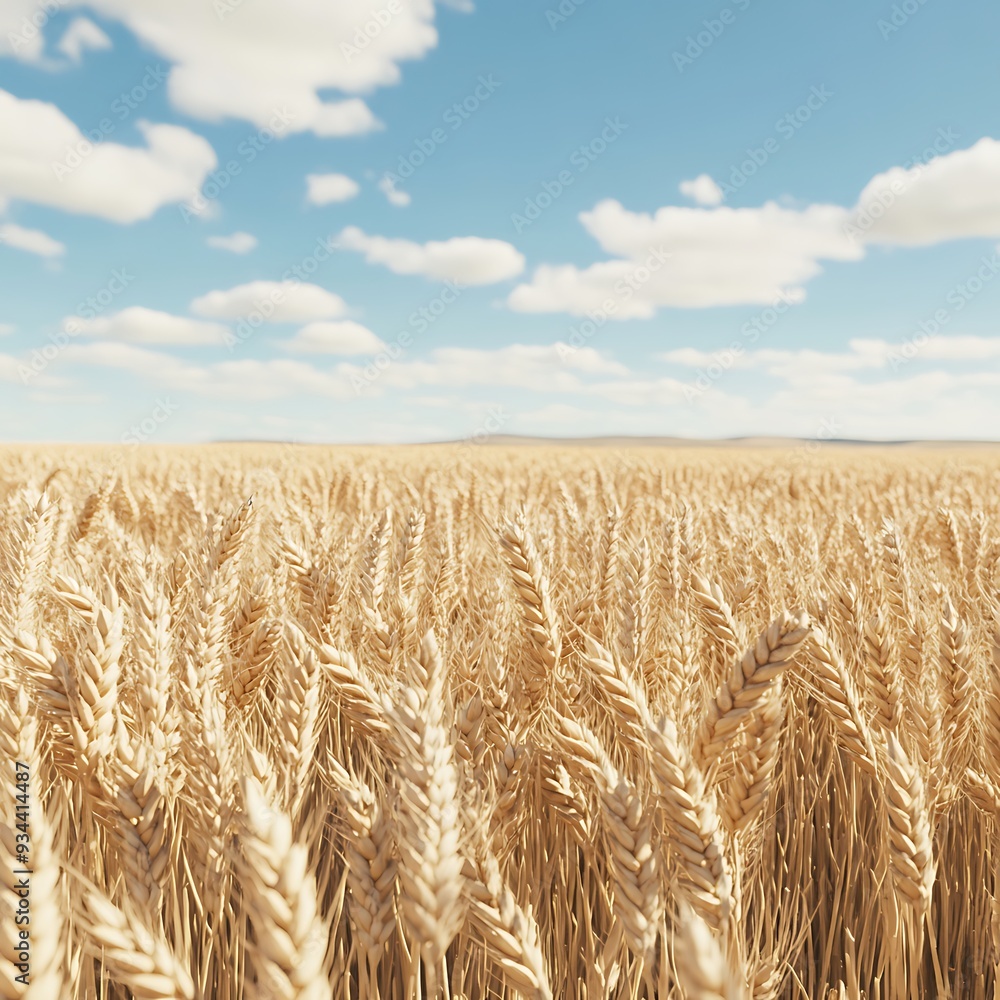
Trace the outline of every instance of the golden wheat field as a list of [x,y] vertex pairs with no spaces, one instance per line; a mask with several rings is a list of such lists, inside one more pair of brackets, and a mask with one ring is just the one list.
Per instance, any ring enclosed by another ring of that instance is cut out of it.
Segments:
[[6,447],[0,453],[0,730],[5,762],[0,798],[0,990],[5,997],[58,998],[579,998],[994,997],[1000,962],[1000,650],[1000,449],[663,449],[452,447],[345,449],[243,445],[139,450]]

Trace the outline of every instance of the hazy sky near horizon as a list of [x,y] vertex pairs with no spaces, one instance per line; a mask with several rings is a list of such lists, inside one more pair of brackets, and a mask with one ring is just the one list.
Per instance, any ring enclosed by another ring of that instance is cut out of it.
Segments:
[[1000,26],[1000,8],[983,0],[819,3],[740,0],[669,4],[558,0],[505,4],[483,0],[5,0],[0,7],[0,440],[192,442],[240,438],[316,441],[415,441],[501,434],[855,437],[859,438],[1000,438]]

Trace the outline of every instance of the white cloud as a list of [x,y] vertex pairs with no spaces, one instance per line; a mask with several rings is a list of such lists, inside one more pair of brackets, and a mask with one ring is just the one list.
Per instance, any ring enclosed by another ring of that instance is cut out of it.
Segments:
[[646,379],[632,377],[596,384],[589,389],[592,394],[621,407],[658,407],[677,404],[686,401],[684,381],[669,377]]
[[932,370],[863,382],[846,375],[828,375],[818,371],[777,391],[770,398],[753,404],[757,425],[774,428],[784,426],[788,432],[810,437],[817,436],[820,420],[826,420],[837,429],[836,436],[873,439],[960,438],[995,437],[1000,415],[1000,373],[994,370],[957,373]]
[[32,401],[49,407],[54,406],[79,405],[96,406],[101,405],[106,407],[108,403],[108,397],[100,393],[70,393],[63,390],[57,392],[46,391],[40,392],[30,392],[28,398]]
[[146,139],[146,148],[128,147],[107,141],[93,145],[56,106],[38,100],[22,100],[0,89],[0,198],[20,199],[76,213],[92,215],[120,223],[129,223],[148,218],[165,204],[185,201],[197,190],[217,162],[214,151],[205,139],[179,126],[139,122],[139,127]]
[[658,353],[658,359],[677,366],[706,369],[713,365],[728,369],[761,369],[792,384],[830,377],[853,371],[889,369],[897,371],[911,363],[940,361],[957,363],[1000,359],[1000,337],[984,337],[973,335],[935,335],[917,339],[893,342],[882,339],[850,338],[845,351],[821,351],[813,349],[780,349],[766,348],[735,353],[729,347],[712,352],[686,347]]
[[[459,347],[433,349],[427,360],[397,361],[386,369],[375,384],[376,388],[410,389],[429,385],[454,387],[475,385],[516,387],[546,392],[580,392],[587,383],[580,377],[619,376],[628,374],[628,369],[618,363],[608,359],[592,348],[583,347],[574,349],[562,342],[548,345],[513,344],[497,349],[479,349]],[[363,375],[363,369],[344,362],[339,369],[346,374]]]
[[[742,304],[769,304],[780,297],[793,303],[804,300],[806,283],[820,273],[822,261],[854,261],[863,258],[867,243],[930,244],[952,239],[1000,236],[1000,141],[985,137],[968,149],[942,155],[908,169],[896,167],[871,179],[852,208],[821,204],[792,208],[769,202],[758,208],[665,206],[652,214],[631,212],[611,198],[580,214],[583,226],[611,258],[583,268],[572,265],[542,264],[529,281],[517,286],[508,297],[509,308],[522,312],[610,313],[615,319],[648,318],[664,307],[695,308]],[[683,193],[706,205],[713,202],[715,185],[706,174],[680,185]],[[644,273],[643,260],[658,248],[670,257],[667,264]]]
[[502,281],[520,274],[524,267],[524,257],[514,246],[501,240],[472,237],[456,237],[443,241],[433,241],[423,244],[407,240],[368,235],[356,227],[347,227],[340,233],[338,240],[342,247],[363,253],[368,262],[380,264],[397,274],[418,274],[434,280],[449,280],[470,285],[482,285]]
[[11,324],[4,323],[0,323],[0,336],[7,336],[13,334],[15,331],[15,327]]
[[383,341],[367,328],[356,322],[348,320],[342,321],[319,321],[310,323],[299,330],[294,337],[282,344],[287,350],[297,353],[313,353],[339,355],[375,354],[386,346]]
[[702,206],[715,206],[721,203],[724,196],[722,190],[708,174],[702,174],[692,180],[682,181],[679,186],[680,192]]
[[112,48],[112,42],[103,30],[87,17],[77,17],[72,21],[60,40],[57,49],[74,62],[81,62],[84,51],[89,50],[106,50]]
[[237,254],[245,254],[256,248],[258,244],[257,238],[249,233],[239,231],[227,236],[216,235],[208,237],[206,243],[211,247],[228,251]]
[[4,0],[0,5],[0,56],[12,56],[27,62],[36,62],[42,57],[44,49],[44,28],[50,18],[51,4],[47,11],[41,0]]
[[338,295],[315,285],[293,281],[256,281],[225,290],[214,290],[195,299],[191,304],[192,311],[201,316],[220,319],[233,319],[258,316],[272,322],[305,322],[342,316],[347,312],[347,305]]
[[11,355],[0,353],[0,382],[20,383],[24,385],[30,380],[31,386],[37,389],[50,388],[60,390],[60,397],[64,388],[69,381],[61,377],[57,377],[46,372],[39,374],[33,372],[30,367],[25,365],[24,361]]
[[92,365],[121,369],[165,385],[179,384],[183,380],[188,380],[192,389],[196,389],[202,377],[199,373],[206,369],[185,362],[171,354],[128,343],[104,340],[91,343],[71,343],[60,356],[70,363],[75,362]]
[[546,404],[535,410],[519,416],[518,423],[529,429],[529,433],[537,434],[537,428],[549,425],[559,425],[564,432],[570,430],[569,425],[574,425],[574,430],[578,429],[584,422],[593,422],[595,416],[593,410],[565,403],[555,402]]
[[918,348],[918,357],[934,360],[970,361],[1000,358],[1000,337],[989,338],[970,335],[955,335],[951,336],[935,336],[928,338],[927,342]]
[[[459,414],[484,406],[483,392],[515,416],[509,428],[537,434],[661,433],[705,437],[766,434],[788,437],[928,438],[981,437],[1000,424],[1000,370],[980,362],[1000,358],[1000,338],[969,336],[930,338],[922,363],[898,372],[893,369],[893,352],[898,346],[883,340],[854,339],[841,351],[762,349],[746,353],[746,366],[776,377],[777,384],[754,378],[752,398],[735,392],[723,381],[690,399],[691,372],[672,377],[636,373],[590,348],[572,349],[563,344],[534,345],[514,344],[495,350],[458,347],[438,348],[419,359],[393,362],[366,391],[373,395],[407,396],[407,403],[448,406]],[[355,380],[365,377],[362,365],[343,361],[329,368],[294,359],[259,360],[244,358],[202,365],[132,344],[104,340],[96,343],[73,342],[53,365],[90,365],[123,370],[158,388],[215,400],[253,403],[289,399],[355,400]],[[665,352],[664,359],[691,369],[709,363],[714,355],[688,348]],[[463,428],[453,421],[429,434],[416,423],[407,424],[409,438],[462,436]],[[358,438],[395,439],[382,422],[366,423]],[[0,379],[16,380],[17,360],[0,354]],[[524,391],[538,394],[525,404]]]
[[512,310],[527,312],[567,312],[578,316],[613,304],[615,318],[651,317],[659,307],[697,308],[741,304],[771,304],[779,295],[792,302],[804,298],[804,284],[821,270],[820,260],[855,260],[863,256],[863,248],[851,241],[842,229],[847,210],[833,205],[813,205],[798,211],[770,202],[759,208],[719,208],[712,210],[669,206],[653,214],[629,212],[618,201],[606,200],[580,215],[581,222],[604,250],[618,258],[586,267],[541,265],[528,283],[517,286],[507,300]]
[[[102,341],[88,344],[73,343],[62,353],[60,363],[93,365],[124,370],[160,386],[228,399],[278,399],[302,393],[337,399],[356,399],[353,377],[364,377],[364,367],[344,361],[328,371],[294,359],[242,359],[197,366],[171,355],[126,343]],[[597,392],[595,379],[625,376],[629,370],[589,348],[572,349],[559,343],[548,345],[515,344],[495,350],[460,348],[442,348],[432,351],[427,359],[407,362],[397,361],[384,370],[370,390],[373,394],[400,388],[409,389],[425,386],[503,386],[547,392]]]
[[64,320],[64,327],[85,335],[134,344],[221,346],[224,342],[229,329],[224,325],[174,315],[134,305],[110,316],[101,316],[91,319],[71,317]]
[[71,344],[60,357],[64,362],[112,368],[129,372],[159,386],[211,398],[252,401],[278,399],[305,394],[342,399],[353,398],[355,393],[348,380],[339,373],[325,372],[306,363],[290,359],[257,360],[241,359],[206,365],[191,364],[172,355],[129,344],[103,341],[89,344]]
[[356,196],[360,189],[356,181],[346,175],[334,173],[327,174],[311,174],[307,176],[307,198],[310,203],[320,206],[348,200]]
[[[907,358],[902,343],[854,338],[843,351],[760,349],[729,359],[733,368],[762,370],[780,381],[775,388],[755,378],[752,397],[736,393],[724,378],[695,394],[694,368],[704,371],[724,353],[682,348],[659,354],[660,359],[691,369],[685,378],[624,378],[587,385],[583,391],[616,405],[616,418],[626,409],[642,412],[634,427],[636,433],[652,433],[655,426],[681,428],[686,436],[719,437],[766,435],[808,438],[911,439],[980,438],[992,435],[1000,424],[1000,374],[994,365],[985,370],[976,369],[975,361],[1000,358],[1000,337],[954,336],[929,338],[918,355]],[[965,370],[944,370],[933,366],[938,362],[967,365]]]
[[[385,4],[372,4],[370,0],[298,0],[293,4],[277,0],[146,0],[65,0],[68,6],[90,6],[103,17],[124,22],[143,44],[174,64],[169,81],[169,97],[180,111],[204,120],[242,119],[263,127],[279,107],[294,117],[291,129],[329,137],[367,132],[379,125],[364,101],[356,97],[332,101],[321,94],[332,89],[347,94],[362,94],[400,81],[400,62],[421,58],[438,43],[433,0],[394,0],[391,12]],[[12,4],[20,10],[26,0],[6,0],[2,6]],[[376,19],[377,9],[389,13],[383,24]],[[14,27],[21,19],[8,16],[3,19]]]
[[869,242],[905,245],[926,245],[967,237],[1000,237],[1000,141],[986,137],[969,148],[955,151],[907,169],[896,167],[875,176],[861,192],[851,221]]
[[397,188],[392,177],[388,176],[383,176],[378,183],[378,188],[386,197],[389,203],[397,207],[403,207],[408,206],[411,202],[411,196],[407,193]]
[[56,240],[39,230],[28,229],[12,223],[0,224],[0,245],[6,245],[48,258],[60,256],[65,252],[66,248],[64,244]]

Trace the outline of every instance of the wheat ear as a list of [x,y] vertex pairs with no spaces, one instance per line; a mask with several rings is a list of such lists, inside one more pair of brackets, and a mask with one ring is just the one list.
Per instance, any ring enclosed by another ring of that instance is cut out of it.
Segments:
[[855,684],[832,640],[820,627],[815,628],[813,638],[810,677],[824,706],[830,715],[841,745],[858,767],[873,777],[878,773],[878,758],[874,741],[869,727],[862,714],[860,700]]
[[513,582],[519,597],[518,608],[530,639],[529,651],[524,658],[520,676],[525,706],[534,717],[542,710],[553,682],[560,655],[561,645],[559,630],[550,598],[548,581],[540,557],[530,534],[525,527],[521,517],[503,525],[500,537],[501,549],[510,569]]
[[729,676],[720,686],[714,699],[709,702],[696,737],[696,760],[707,770],[711,770],[726,751],[771,690],[775,681],[787,668],[810,634],[806,613],[794,614],[784,611],[758,637],[756,641],[733,665]]
[[400,913],[409,938],[424,958],[429,993],[435,993],[443,984],[441,975],[445,952],[460,928],[464,915],[461,878],[463,865],[460,849],[462,837],[458,799],[458,773],[445,723],[444,668],[434,635],[430,631],[424,638],[411,672],[423,682],[404,688],[392,710],[392,737],[396,746],[394,782],[398,796],[396,824],[399,854]]
[[884,800],[887,812],[891,872],[898,897],[920,917],[928,913],[935,877],[935,864],[931,833],[923,782],[917,769],[910,762],[896,738],[890,735],[888,742],[885,794]]
[[130,912],[118,908],[97,888],[77,878],[77,919],[86,936],[89,948],[101,958],[113,978],[128,988],[137,1000],[193,1000],[196,994],[190,973],[162,937],[153,933]]
[[479,863],[480,879],[474,880],[469,907],[469,919],[482,936],[490,956],[500,966],[506,983],[527,1000],[551,1000],[552,994],[546,961],[540,943],[540,932],[531,910],[522,908],[503,881],[496,857],[485,848]]
[[733,970],[718,937],[697,912],[690,907],[682,904],[676,923],[673,954],[678,989],[684,1000],[750,1000],[750,994],[745,982]]
[[242,833],[238,863],[241,873],[247,911],[253,928],[253,940],[248,957],[256,973],[256,981],[249,993],[260,1000],[319,1000],[330,995],[330,985],[323,968],[329,932],[318,913],[315,878],[308,870],[307,846],[293,841],[291,821],[287,814],[268,801],[257,778],[247,777],[242,782],[244,808],[241,817]]

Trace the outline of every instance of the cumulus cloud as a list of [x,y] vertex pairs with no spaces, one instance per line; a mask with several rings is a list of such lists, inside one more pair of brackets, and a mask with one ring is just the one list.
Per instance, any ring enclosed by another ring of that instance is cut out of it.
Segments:
[[246,232],[239,231],[227,236],[219,235],[208,237],[206,241],[208,246],[237,254],[247,254],[258,246],[258,241],[256,237]]
[[582,224],[603,249],[617,258],[586,267],[541,265],[529,281],[516,287],[507,300],[512,310],[527,312],[567,312],[578,316],[600,309],[619,319],[651,317],[661,307],[698,308],[723,305],[772,303],[779,296],[791,301],[801,301],[805,283],[820,271],[822,260],[856,260],[864,251],[843,232],[847,211],[835,205],[813,205],[799,211],[770,202],[759,208],[718,208],[713,210],[668,206],[652,214],[630,212],[615,200],[606,200],[579,216]]
[[[577,348],[558,342],[550,345],[513,344],[497,349],[446,347],[433,350],[427,359],[393,363],[383,372],[376,385],[383,388],[412,389],[424,386],[505,386],[547,392],[579,392],[590,378],[627,375],[629,369],[588,347]],[[344,362],[340,368],[345,374],[363,376],[364,369]]]
[[389,203],[397,207],[404,207],[409,205],[411,201],[411,196],[407,193],[397,188],[394,179],[388,175],[382,177],[378,182],[378,188],[386,197]]
[[229,329],[224,325],[174,315],[138,306],[133,306],[111,315],[87,319],[71,317],[64,320],[64,329],[93,337],[133,344],[191,346],[218,346],[223,344]]
[[39,230],[28,229],[12,223],[0,224],[0,245],[6,245],[47,258],[62,256],[66,249],[65,245]]
[[374,354],[380,351],[386,346],[383,341],[367,328],[355,321],[346,320],[342,321],[320,321],[311,323],[300,329],[294,337],[283,343],[287,350],[296,353],[310,353],[340,355]]
[[360,189],[356,181],[346,175],[335,173],[326,174],[311,174],[307,176],[307,200],[314,205],[320,206],[348,200],[356,196]]
[[[147,46],[172,63],[168,92],[174,105],[185,114],[212,122],[235,117],[263,127],[278,107],[286,109],[293,119],[291,129],[327,137],[363,133],[379,126],[377,120],[361,97],[327,98],[329,89],[356,96],[400,81],[400,62],[421,58],[437,44],[434,0],[395,0],[391,10],[366,0],[300,0],[292,5],[279,0],[145,0],[63,0],[68,7],[89,6],[105,18],[121,21]],[[5,0],[0,29],[18,30],[22,15],[30,15],[36,6],[28,0]],[[14,50],[5,30],[0,32],[4,50],[25,59],[37,59],[43,49],[35,39]],[[388,17],[378,18],[376,8],[387,11]]]
[[71,344],[62,354],[65,363],[106,367],[128,372],[158,386],[212,398],[249,401],[272,400],[303,394],[346,399],[355,395],[348,380],[339,374],[322,371],[306,363],[290,359],[241,359],[205,365],[192,364],[171,354],[129,344],[103,341],[89,344]]
[[77,17],[70,24],[58,43],[58,50],[74,62],[80,63],[85,50],[105,50],[113,48],[111,40],[103,30],[87,17]]
[[26,62],[37,62],[43,57],[45,41],[44,30],[51,17],[51,4],[47,11],[41,0],[4,0],[0,5],[0,56],[12,56]]
[[369,263],[381,264],[397,274],[418,274],[434,280],[449,280],[470,285],[484,285],[506,280],[522,272],[524,267],[524,257],[514,246],[501,240],[472,237],[456,237],[443,241],[433,241],[423,244],[403,239],[396,239],[366,234],[356,227],[347,227],[339,234],[338,241],[343,248],[363,253]]
[[946,154],[908,168],[896,167],[875,176],[861,191],[852,221],[870,242],[904,245],[926,245],[968,237],[1000,237],[1000,141],[987,137],[968,148]]
[[723,199],[723,192],[716,182],[707,174],[702,174],[692,180],[682,181],[679,186],[680,192],[702,206],[714,206],[720,204]]
[[[747,352],[741,364],[775,377],[775,383],[755,377],[752,398],[721,382],[692,397],[692,370],[710,363],[716,355],[688,348],[663,353],[660,359],[690,370],[666,376],[633,371],[590,347],[574,349],[563,343],[540,345],[513,344],[497,349],[449,347],[434,349],[422,358],[394,361],[366,389],[373,395],[424,390],[439,394],[441,403],[462,409],[483,398],[455,392],[489,386],[489,397],[506,407],[509,391],[538,393],[530,431],[564,433],[582,413],[590,416],[591,424],[579,423],[580,433],[615,428],[624,433],[683,433],[703,437],[766,434],[807,438],[853,437],[908,438],[981,437],[1000,420],[1000,370],[980,362],[1000,358],[1000,338],[969,336],[929,338],[923,364],[892,371],[899,346],[879,339],[854,339],[843,350],[807,351],[768,348]],[[213,399],[252,402],[312,396],[326,400],[354,400],[358,378],[368,383],[364,364],[342,361],[330,367],[290,358],[272,360],[240,359],[202,365],[128,342],[104,340],[94,343],[72,342],[55,364],[100,366],[125,371],[154,386]],[[16,376],[16,361],[0,355],[0,378]],[[521,427],[530,412],[521,401],[517,411]],[[438,400],[420,394],[413,401],[430,405]]]
[[[968,149],[953,151],[908,168],[897,167],[871,178],[852,208],[820,203],[796,209],[769,202],[757,208],[663,206],[653,214],[628,211],[616,200],[608,199],[578,216],[585,229],[611,258],[586,267],[544,263],[508,296],[508,305],[516,311],[585,314],[601,311],[615,319],[648,318],[664,307],[697,308],[743,304],[767,304],[780,297],[792,303],[804,300],[806,284],[821,271],[823,261],[854,261],[863,258],[868,243],[923,245],[961,238],[1000,236],[1000,142],[986,137]],[[705,206],[713,206],[715,184],[707,174],[681,184],[681,191]],[[670,258],[665,267],[651,267],[649,257],[658,249]]]
[[1000,358],[1000,337],[942,336],[929,338],[915,355],[905,344],[876,339],[852,339],[845,349],[832,351],[760,349],[727,358],[725,366],[765,372],[776,380],[773,384],[754,378],[752,396],[734,390],[732,386],[747,384],[718,380],[696,392],[695,370],[707,371],[725,354],[684,347],[657,355],[662,360],[690,371],[667,377],[628,377],[588,385],[584,391],[621,407],[616,417],[626,410],[643,411],[635,426],[639,433],[649,433],[661,413],[687,434],[709,437],[762,434],[806,438],[912,439],[973,438],[991,437],[1000,417],[1000,374],[995,365],[977,366],[976,361]]
[[1000,337],[989,338],[971,335],[955,335],[953,336],[934,336],[918,347],[918,356],[930,360],[961,361],[975,361],[1000,358]]
[[19,369],[20,363],[11,355],[0,353],[0,381],[7,382],[16,382],[21,381],[19,373]]
[[19,199],[81,214],[97,216],[114,222],[129,223],[150,217],[162,206],[188,199],[218,162],[208,141],[180,126],[138,122],[146,143],[145,148],[125,146],[107,141],[93,145],[55,105],[36,100],[22,100],[0,89],[0,199]]
[[[989,438],[1000,420],[1000,375],[996,372],[967,372],[923,371],[863,381],[846,374],[824,375],[818,372],[813,380],[747,396],[715,386],[692,401],[659,401],[659,411],[673,428],[680,426],[700,437],[721,437],[767,435],[823,440],[831,439],[894,440]],[[634,411],[641,434],[657,416],[622,397],[619,404]]]
[[976,335],[935,335],[894,342],[878,338],[851,338],[843,351],[822,351],[814,349],[784,349],[764,348],[737,353],[728,348],[713,352],[687,347],[659,353],[656,358],[673,365],[694,368],[707,368],[724,360],[726,369],[758,369],[793,383],[855,371],[887,369],[898,370],[913,362],[970,362],[1000,359],[1000,337],[984,337]]
[[[125,370],[156,385],[214,397],[250,400],[283,398],[301,393],[329,398],[356,398],[355,379],[364,377],[365,367],[345,360],[328,370],[293,358],[260,361],[249,358],[198,366],[175,356],[132,344],[106,340],[93,343],[72,343],[60,357],[60,364],[83,364]],[[562,343],[546,345],[513,344],[499,349],[442,348],[431,351],[427,359],[394,363],[384,370],[371,389],[374,394],[398,388],[410,389],[425,386],[503,386],[547,392],[579,392],[600,384],[598,380],[626,376],[629,370],[591,348],[573,349]]]
[[234,319],[257,316],[272,322],[305,322],[342,316],[348,311],[345,301],[334,293],[315,285],[293,281],[256,281],[225,290],[214,290],[195,299],[191,304],[192,311],[198,315],[218,319]]

